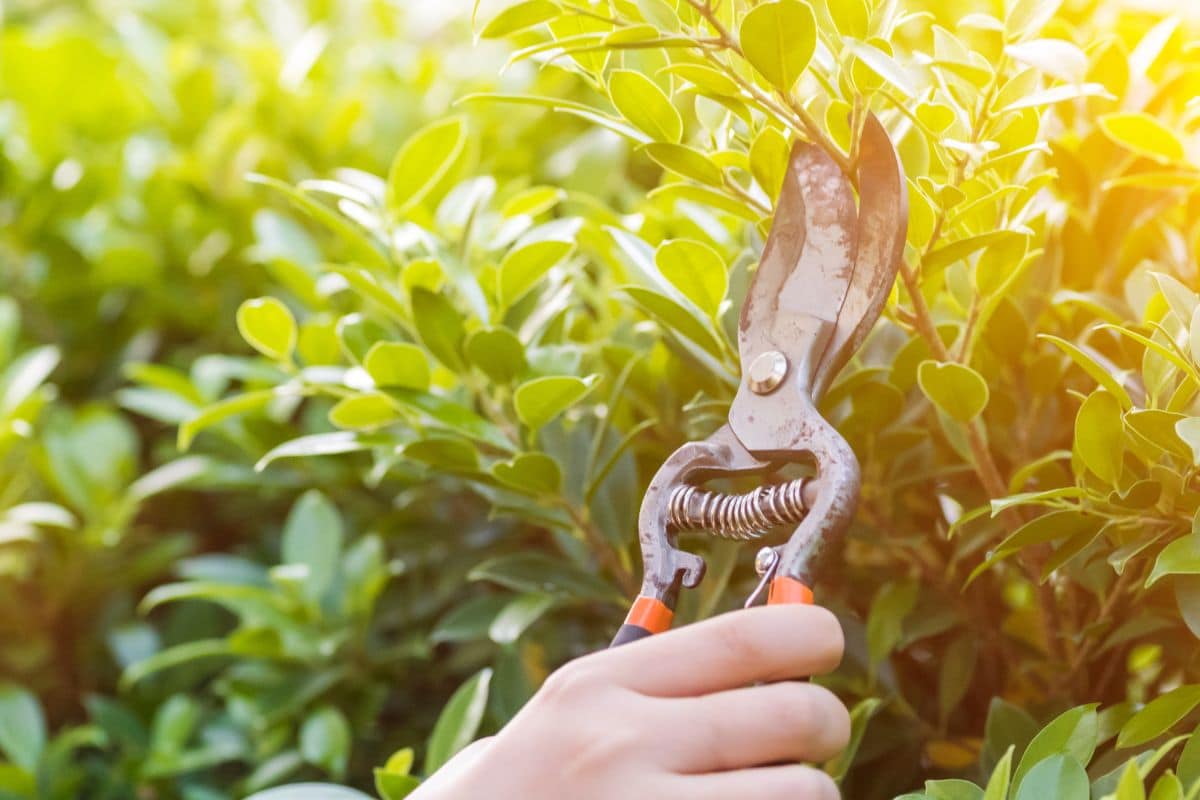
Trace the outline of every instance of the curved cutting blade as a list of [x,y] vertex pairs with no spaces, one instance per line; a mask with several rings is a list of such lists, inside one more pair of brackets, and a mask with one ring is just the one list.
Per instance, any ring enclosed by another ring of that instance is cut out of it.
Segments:
[[822,397],[840,370],[862,343],[876,322],[893,286],[902,257],[907,234],[908,218],[907,187],[902,165],[887,132],[874,114],[868,114],[860,141],[858,165],[859,204],[858,209],[858,245],[851,283],[837,317],[836,329],[819,363],[814,387],[814,398]]

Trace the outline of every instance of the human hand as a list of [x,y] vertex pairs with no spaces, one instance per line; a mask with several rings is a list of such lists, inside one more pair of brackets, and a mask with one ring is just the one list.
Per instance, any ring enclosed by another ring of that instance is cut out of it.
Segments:
[[837,800],[840,792],[824,772],[792,762],[828,760],[842,750],[850,739],[849,713],[829,690],[797,679],[828,672],[840,663],[844,645],[841,627],[832,613],[815,606],[777,605],[738,611],[570,662],[549,677],[542,689],[500,733],[463,751],[412,795],[412,800],[487,798],[498,800],[726,800],[740,798],[795,800]]

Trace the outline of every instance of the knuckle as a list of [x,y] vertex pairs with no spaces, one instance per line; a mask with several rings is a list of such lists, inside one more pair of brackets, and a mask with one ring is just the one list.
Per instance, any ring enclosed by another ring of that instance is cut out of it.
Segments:
[[542,703],[554,706],[572,706],[591,699],[604,684],[597,670],[583,659],[566,664],[550,675],[545,681],[539,694]]
[[753,661],[763,659],[769,646],[767,638],[758,634],[762,626],[747,625],[735,614],[723,616],[714,621],[713,633],[723,651],[738,660]]

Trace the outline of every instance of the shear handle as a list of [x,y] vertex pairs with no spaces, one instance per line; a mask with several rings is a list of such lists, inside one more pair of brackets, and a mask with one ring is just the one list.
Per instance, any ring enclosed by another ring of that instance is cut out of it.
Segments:
[[672,597],[662,600],[645,595],[639,595],[635,600],[625,621],[618,631],[610,646],[615,647],[642,639],[670,629],[674,614],[674,603]]

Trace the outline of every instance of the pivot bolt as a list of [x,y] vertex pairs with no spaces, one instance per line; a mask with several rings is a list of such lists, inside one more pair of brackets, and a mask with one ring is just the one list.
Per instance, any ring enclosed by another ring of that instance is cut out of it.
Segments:
[[755,560],[755,570],[757,575],[764,577],[770,572],[775,565],[779,556],[775,549],[771,547],[763,547],[757,552]]
[[780,351],[770,350],[762,353],[754,359],[750,366],[747,374],[748,386],[756,394],[765,395],[776,389],[783,381],[787,374],[789,366],[786,358]]

